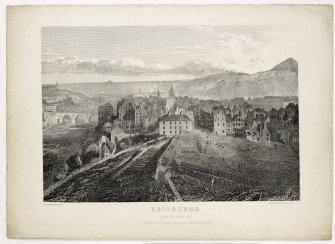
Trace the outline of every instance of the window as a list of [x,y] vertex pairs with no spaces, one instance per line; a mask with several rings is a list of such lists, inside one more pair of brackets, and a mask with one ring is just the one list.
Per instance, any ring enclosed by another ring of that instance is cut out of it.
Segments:
[[217,126],[219,126],[219,123],[217,123]]
[[172,131],[170,131],[170,134],[172,134]]
[[177,123],[175,120],[175,125]]
[[224,129],[223,131],[222,129],[222,133],[225,133]]
[[163,131],[163,134],[165,134],[165,131]]
[[225,126],[225,123],[222,123],[223,126]]
[[179,122],[181,126],[181,124],[183,123]]
[[165,125],[165,122],[163,122],[163,125]]
[[180,135],[182,132],[183,131],[180,131]]
[[163,129],[165,129],[165,126],[163,126]]
[[177,126],[175,126],[175,129],[177,129]]
[[172,124],[171,120],[170,122],[170,126]]

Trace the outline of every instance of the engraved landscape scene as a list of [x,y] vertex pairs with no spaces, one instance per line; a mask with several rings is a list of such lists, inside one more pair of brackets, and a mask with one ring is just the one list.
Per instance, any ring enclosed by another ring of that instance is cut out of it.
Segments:
[[43,154],[43,177],[44,201],[53,202],[142,202],[203,201],[296,201],[300,199],[298,84],[297,42],[295,31],[287,26],[139,26],[131,27],[42,27],[41,74],[42,86]]

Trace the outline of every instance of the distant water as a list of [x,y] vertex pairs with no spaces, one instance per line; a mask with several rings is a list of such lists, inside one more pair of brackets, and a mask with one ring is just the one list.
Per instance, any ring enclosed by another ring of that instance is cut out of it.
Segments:
[[110,80],[113,82],[123,82],[144,81],[162,81],[183,80],[195,78],[195,77],[191,75],[175,74],[161,74],[139,75],[114,75],[110,74],[88,73],[42,73],[42,84],[54,84],[57,82],[61,84],[76,83],[99,82],[106,82]]

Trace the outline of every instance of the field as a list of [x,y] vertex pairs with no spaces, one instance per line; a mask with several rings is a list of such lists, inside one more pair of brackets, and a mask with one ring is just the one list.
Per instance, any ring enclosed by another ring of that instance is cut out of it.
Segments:
[[[285,192],[290,189],[299,189],[299,154],[287,147],[278,147],[274,149],[258,143],[251,142],[245,139],[226,137],[221,137],[199,131],[195,131],[192,133],[178,136],[173,142],[173,145],[167,153],[168,160],[175,160],[181,169],[188,169],[195,172],[199,172],[204,181],[210,181],[215,176],[225,181],[227,185],[236,184],[240,184],[242,189],[244,185],[252,186],[250,190],[266,188],[267,192],[267,198],[276,196],[278,189]],[[208,189],[202,184],[189,177],[185,177],[185,172],[178,170],[173,179],[178,190],[185,196],[190,195],[192,199],[199,197],[205,200],[225,200],[228,196],[235,197],[226,193],[236,193],[231,187],[222,189],[216,193],[208,194]],[[239,188],[239,194],[243,191]]]

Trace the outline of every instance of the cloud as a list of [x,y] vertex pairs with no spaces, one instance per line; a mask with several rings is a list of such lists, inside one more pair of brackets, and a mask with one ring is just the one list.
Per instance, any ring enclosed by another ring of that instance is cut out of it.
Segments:
[[[142,51],[138,53],[141,54],[166,54],[168,55],[171,54],[173,55],[178,54],[176,55],[181,54],[186,54],[190,53],[189,51],[173,50],[155,50],[153,51]],[[171,48],[166,48],[169,49]]]
[[149,66],[151,69],[156,70],[162,71],[163,70],[167,70],[171,69],[169,66],[162,63],[159,63]]
[[204,42],[206,43],[197,44],[189,46],[182,46],[168,47],[165,49],[175,50],[173,49],[180,50],[211,50],[215,49],[212,44],[211,42]]
[[115,60],[111,59],[99,59],[95,58],[91,59],[79,59],[73,56],[74,57],[59,57],[52,59],[42,60],[42,73],[68,72],[88,72],[105,73],[130,74],[161,71],[170,69],[170,67],[162,63],[153,64],[146,66],[142,60],[129,57],[124,58]]
[[144,68],[145,66],[142,60],[138,59],[134,59],[130,57],[126,57],[118,60],[111,60],[110,63],[118,67],[125,67],[123,66],[130,67],[135,67]]
[[192,27],[188,27],[193,31],[199,32],[203,35],[213,35],[214,33],[213,29],[211,27],[207,26],[190,26]]
[[216,42],[220,47],[231,48],[261,48],[262,44],[261,42],[257,40],[249,33],[238,34],[234,33],[226,32],[225,33],[217,34],[219,40]]
[[59,57],[59,54],[55,52],[54,52],[50,49],[46,48],[42,48],[41,56],[42,60],[51,60],[56,58]]

